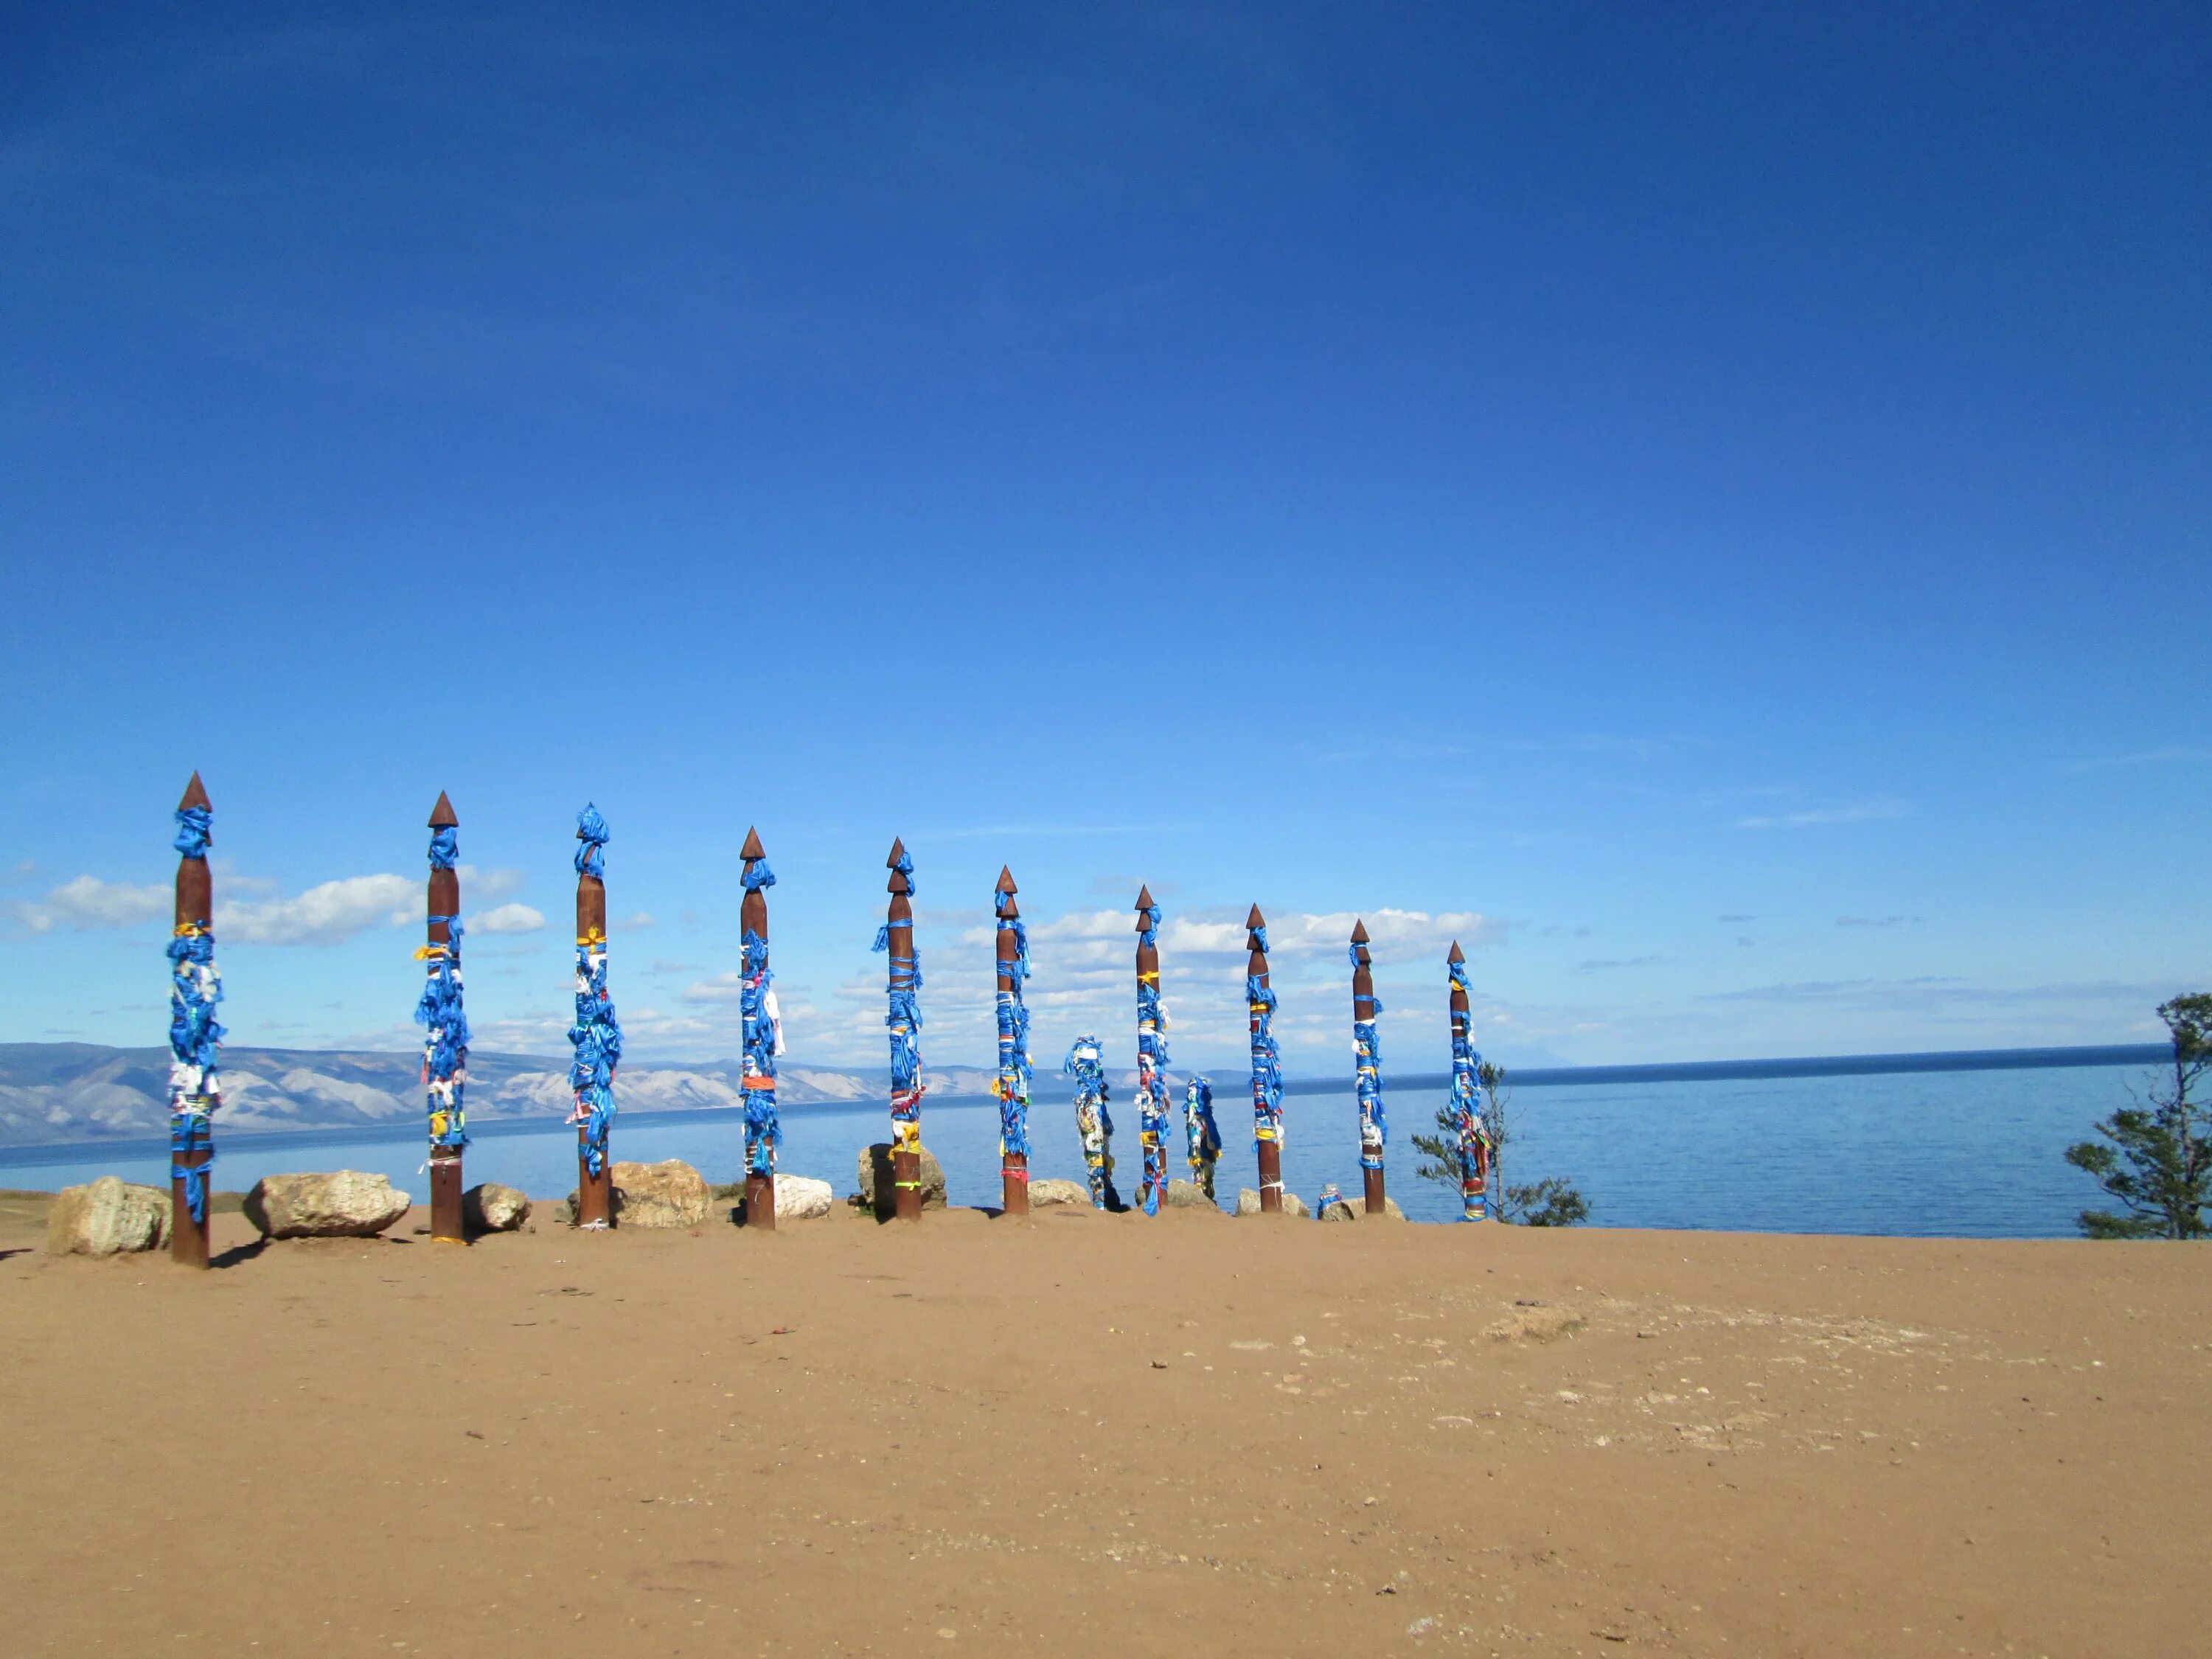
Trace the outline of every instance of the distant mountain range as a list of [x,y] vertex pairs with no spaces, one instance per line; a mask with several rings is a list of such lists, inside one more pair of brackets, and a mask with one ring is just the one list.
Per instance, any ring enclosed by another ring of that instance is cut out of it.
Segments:
[[[166,1137],[168,1051],[78,1043],[0,1043],[0,1147]],[[418,1054],[225,1048],[221,1128],[235,1132],[324,1131],[420,1126],[424,1111]],[[1632,1066],[1515,1068],[1515,1087],[1705,1082],[1916,1072],[2159,1064],[2171,1052],[2159,1044],[1671,1063]],[[466,1104],[473,1123],[559,1121],[570,1109],[566,1059],[471,1052]],[[650,1112],[742,1108],[740,1064],[735,1060],[623,1066],[616,1091],[623,1109]],[[796,1109],[885,1100],[885,1073],[787,1065],[779,1074],[779,1105]],[[930,1098],[941,1104],[988,1102],[994,1074],[979,1068],[954,1066],[929,1072]],[[1033,1096],[1039,1103],[1065,1103],[1072,1085],[1052,1066],[1037,1066]],[[1389,1080],[1399,1100],[1445,1087],[1443,1073],[1397,1073]],[[1348,1078],[1287,1079],[1286,1094],[1351,1093]],[[1117,1101],[1133,1097],[1135,1073],[1109,1074]],[[1242,1071],[1217,1089],[1217,1100],[1243,1096]],[[1182,1075],[1168,1076],[1179,1100]]]
[[[90,1141],[166,1135],[169,1054],[165,1048],[121,1048],[81,1043],[0,1044],[0,1146]],[[418,1054],[225,1048],[220,1127],[234,1131],[370,1128],[421,1121],[424,1111]],[[471,1121],[526,1119],[558,1121],[571,1108],[565,1059],[471,1052],[466,1102]],[[619,1073],[617,1095],[623,1108],[653,1111],[741,1107],[739,1062],[731,1060],[678,1066],[626,1065]],[[779,1075],[779,1103],[795,1108],[884,1097],[886,1079],[854,1072],[787,1066]],[[987,1098],[993,1074],[964,1067],[932,1073],[933,1097]]]

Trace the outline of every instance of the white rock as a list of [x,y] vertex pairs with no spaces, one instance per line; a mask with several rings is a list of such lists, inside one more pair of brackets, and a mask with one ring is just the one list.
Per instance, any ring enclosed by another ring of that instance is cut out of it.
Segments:
[[774,1177],[777,1221],[817,1218],[830,1215],[835,1197],[830,1182],[780,1172]]
[[1028,1183],[1029,1199],[1031,1208],[1056,1206],[1079,1206],[1089,1207],[1092,1200],[1086,1183],[1056,1178],[1033,1178]]
[[[1239,1188],[1236,1212],[1238,1216],[1255,1216],[1263,1214],[1260,1194],[1254,1188]],[[1304,1203],[1294,1194],[1285,1191],[1283,1194],[1283,1214],[1297,1218],[1306,1218],[1310,1212]]]
[[242,1206],[245,1216],[265,1237],[371,1237],[403,1218],[412,1202],[409,1194],[394,1188],[384,1175],[350,1170],[333,1172],[276,1175],[264,1177],[248,1193]]
[[90,1183],[65,1188],[53,1199],[47,1213],[46,1249],[51,1253],[100,1255],[155,1249],[167,1243],[172,1207],[171,1194],[152,1187],[125,1182],[114,1176],[105,1176]]

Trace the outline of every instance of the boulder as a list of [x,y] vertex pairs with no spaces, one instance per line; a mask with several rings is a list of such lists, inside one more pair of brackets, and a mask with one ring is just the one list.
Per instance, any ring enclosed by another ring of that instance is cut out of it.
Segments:
[[88,1184],[64,1188],[52,1200],[47,1212],[46,1248],[51,1254],[100,1255],[156,1249],[167,1243],[172,1208],[171,1194],[155,1188],[127,1182],[106,1175]]
[[[710,1188],[698,1170],[680,1160],[671,1159],[654,1164],[616,1161],[609,1167],[611,1182],[611,1212],[617,1227],[684,1229],[705,1223],[710,1205]],[[573,1225],[578,1211],[577,1194],[572,1191],[566,1200],[566,1218]]]
[[[1255,1216],[1262,1214],[1260,1194],[1253,1188],[1240,1188],[1237,1197],[1236,1213],[1240,1216]],[[1296,1218],[1306,1218],[1310,1212],[1304,1203],[1294,1194],[1285,1191],[1283,1195],[1283,1213]]]
[[1338,1222],[1354,1221],[1362,1218],[1362,1211],[1340,1194],[1334,1194],[1327,1196],[1320,1201],[1319,1218],[1325,1222]]
[[530,1199],[518,1189],[495,1182],[486,1182],[467,1189],[463,1195],[463,1218],[465,1230],[472,1235],[517,1230],[528,1218],[532,1207]]
[[1218,1205],[1195,1183],[1187,1180],[1177,1179],[1170,1181],[1164,1191],[1163,1201],[1169,1207],[1218,1211]]
[[[858,1157],[859,1206],[885,1218],[893,1212],[895,1188],[890,1143],[876,1143],[863,1149]],[[936,1158],[924,1146],[919,1152],[923,1210],[946,1208],[946,1183],[942,1168]]]
[[830,1182],[799,1176],[779,1173],[774,1177],[777,1221],[817,1218],[830,1215],[835,1195]]
[[1085,1183],[1060,1178],[1032,1178],[1028,1184],[1030,1205],[1033,1208],[1054,1206],[1076,1206],[1089,1207],[1091,1202],[1090,1192]]
[[351,1170],[336,1172],[278,1175],[264,1177],[248,1192],[241,1209],[246,1219],[266,1237],[277,1239],[317,1237],[372,1237],[401,1219],[411,1205],[410,1194],[394,1188],[385,1176]]

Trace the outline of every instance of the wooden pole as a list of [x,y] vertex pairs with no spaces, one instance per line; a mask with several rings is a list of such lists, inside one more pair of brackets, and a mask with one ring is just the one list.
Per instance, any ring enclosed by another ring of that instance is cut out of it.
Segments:
[[[465,1136],[463,1093],[465,1079],[465,1043],[459,1045],[461,1057],[453,1074],[449,1096],[433,1087],[430,1096],[431,1139],[428,1158],[431,1193],[431,1236],[434,1241],[466,1243],[461,1207],[464,1182],[462,1144],[441,1139],[446,1133]],[[434,854],[427,887],[427,930],[425,956],[432,979],[445,970],[459,983],[460,969],[453,948],[452,925],[459,916],[460,896],[458,872],[448,863],[441,863]],[[427,825],[434,832],[458,829],[458,818],[446,793],[441,791]],[[431,1086],[444,1081],[432,1077],[426,1048],[425,1083]],[[438,1032],[428,1033],[434,1045]]]
[[1156,1216],[1166,1182],[1164,1140],[1167,1111],[1164,1084],[1158,1069],[1167,1058],[1164,1036],[1164,1015],[1159,1001],[1160,972],[1157,941],[1159,911],[1145,884],[1136,899],[1138,944],[1135,954],[1138,1015],[1138,1075],[1137,1095],[1142,1163],[1139,1199],[1142,1212]]
[[[172,1260],[180,1265],[205,1269],[210,1260],[206,1169],[214,1160],[209,1115],[219,1101],[218,1081],[182,1053],[173,1053],[172,1098]],[[207,935],[211,930],[211,874],[204,850],[197,854],[181,852],[174,884],[174,940],[183,941]],[[179,817],[195,811],[211,813],[211,802],[196,770],[177,808]],[[173,959],[173,978],[196,973],[197,964]],[[191,1201],[196,1191],[200,1201],[196,1217]]]
[[[605,1231],[614,1226],[611,1146],[593,1146],[588,1099],[580,1092],[577,1102],[578,1184],[576,1224],[580,1230]],[[584,854],[580,852],[575,904],[576,939],[579,951],[577,1027],[583,1030],[587,1003],[595,998],[590,957],[605,954],[607,940],[607,910],[604,878],[583,867]],[[594,1150],[599,1153],[599,1172],[591,1169]],[[578,839],[587,839],[580,825]]]
[[[893,1073],[891,1101],[894,1212],[897,1219],[919,1222],[922,1213],[920,1105],[924,1086],[916,1040],[919,1013],[910,1002],[921,982],[914,938],[909,860],[900,839],[896,838],[887,859],[889,897],[885,930]],[[902,1071],[910,1067],[911,1074],[902,1087]]]
[[1452,1089],[1455,1121],[1461,1138],[1462,1220],[1477,1221],[1486,1219],[1487,1146],[1481,1135],[1476,1060],[1471,1041],[1469,1000],[1464,970],[1465,957],[1455,939],[1448,953],[1449,1003],[1453,1062]]
[[1359,1104],[1361,1158],[1365,1213],[1378,1216],[1387,1213],[1383,1161],[1383,1125],[1382,1111],[1379,1047],[1373,1026],[1379,1007],[1374,994],[1368,933],[1362,921],[1357,921],[1351,939],[1353,970],[1352,990],[1357,1090]]
[[1021,1002],[1025,940],[1010,867],[1004,866],[994,889],[996,988],[999,1060],[997,1085],[1001,1116],[1002,1213],[1012,1218],[1029,1215],[1027,1118],[1030,1091],[1030,1065],[1027,1050],[1027,1014]]
[[1282,1135],[1279,1064],[1270,1026],[1274,1000],[1270,987],[1265,918],[1255,902],[1248,915],[1248,994],[1255,1139],[1261,1212],[1281,1213],[1283,1189],[1281,1169]]
[[741,852],[745,890],[741,907],[744,1089],[746,1096],[746,1226],[774,1231],[776,1219],[774,1167],[780,1128],[776,1120],[775,1081],[776,1017],[769,969],[769,911],[764,890],[773,881],[757,830],[750,828]]

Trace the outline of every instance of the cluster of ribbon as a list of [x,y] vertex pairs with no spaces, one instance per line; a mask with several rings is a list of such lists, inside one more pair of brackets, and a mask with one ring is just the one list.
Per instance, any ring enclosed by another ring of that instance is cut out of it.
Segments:
[[[741,1011],[745,1120],[746,1166],[749,1176],[774,1176],[776,1148],[781,1139],[775,1099],[776,1057],[783,1052],[782,1030],[769,963],[769,941],[748,928],[741,939]],[[775,878],[764,859],[750,862],[741,877],[749,893],[774,885]]]
[[[1170,1060],[1164,1035],[1169,1020],[1160,994],[1158,967],[1139,973],[1137,983],[1138,1046],[1137,1102],[1143,1163],[1141,1202],[1144,1213],[1156,1216],[1166,1181],[1164,1145],[1168,1109],[1165,1085],[1159,1073]],[[1139,948],[1156,952],[1161,911],[1156,904],[1142,909]]]
[[[1480,1057],[1473,1047],[1467,1018],[1455,1012],[1451,1020],[1452,1067],[1450,1107],[1456,1133],[1462,1182],[1463,1221],[1480,1221],[1486,1218],[1486,1184],[1493,1151],[1480,1109],[1478,1080]],[[1470,991],[1463,963],[1449,963],[1449,988],[1464,994]]]
[[[884,924],[879,929],[872,950],[888,954],[886,1023],[890,1038],[892,1152],[920,1154],[921,1148],[918,1109],[926,1089],[917,1036],[923,1023],[917,1000],[923,984],[911,917]],[[915,892],[913,858],[902,849],[894,868],[907,879],[907,894]],[[919,1175],[915,1180],[897,1184],[920,1188]]]
[[1078,1127],[1082,1141],[1088,1179],[1095,1206],[1102,1211],[1111,1207],[1114,1196],[1110,1143],[1112,1123],[1107,1109],[1111,1090],[1103,1073],[1101,1048],[1095,1035],[1079,1037],[1071,1048],[1063,1064],[1063,1073],[1075,1079],[1074,1101]]
[[[1022,990],[1031,968],[1025,925],[1018,915],[1006,915],[1010,895],[995,891],[993,901],[1000,934],[1012,933],[1016,951],[1011,959],[1001,958],[998,970],[1007,984],[995,994],[999,1071],[993,1091],[1000,1103],[1001,1163],[1010,1157],[1027,1158],[1030,1153],[1027,1123],[1032,1076],[1029,1048],[1030,1017]],[[1015,1172],[1026,1179],[1026,1164]]]
[[[214,960],[211,922],[204,918],[179,924],[166,950],[172,970],[170,1108],[173,1178],[183,1181],[190,1213],[196,1223],[205,1220],[209,1170],[213,1162],[210,1115],[221,1104],[218,1045],[224,1032],[216,1018],[216,1005],[222,1000],[220,975]],[[178,810],[175,848],[185,858],[205,861],[212,815],[206,807],[189,807]],[[185,1161],[195,1152],[207,1155],[195,1163]]]
[[[1382,1170],[1388,1133],[1382,1097],[1380,1046],[1376,1018],[1385,1011],[1379,998],[1370,998],[1370,1018],[1354,1021],[1356,1082],[1361,1139],[1360,1163],[1364,1170]],[[1359,964],[1358,945],[1350,947],[1350,957],[1356,969]]]
[[[464,1007],[461,963],[462,923],[459,916],[432,916],[428,921],[447,924],[448,941],[421,947],[415,954],[427,963],[426,984],[413,1018],[426,1030],[422,1075],[427,1097],[428,1138],[433,1150],[466,1146],[465,1095],[466,1055],[471,1036]],[[458,835],[453,828],[435,830],[429,842],[428,860],[433,869],[453,869],[458,857]]]
[[[1272,1034],[1272,1016],[1277,1006],[1276,994],[1255,975],[1247,974],[1246,990],[1252,1020],[1250,1040],[1251,1081],[1255,1117],[1255,1144],[1283,1144],[1282,1079],[1278,1046]],[[1263,955],[1268,949],[1266,928],[1255,929],[1258,949]]]
[[[605,935],[596,928],[576,940],[575,1018],[568,1035],[574,1050],[569,1077],[575,1103],[568,1124],[580,1129],[580,1151],[593,1178],[605,1171],[611,1126],[617,1109],[611,1088],[623,1047],[623,1033],[607,987],[607,952]],[[574,859],[578,875],[604,878],[604,849],[611,833],[595,805],[588,805],[578,817],[579,847]]]
[[1215,1196],[1215,1167],[1221,1147],[1219,1133],[1212,1114],[1212,1092],[1208,1078],[1196,1073],[1187,1082],[1184,1105],[1187,1156],[1194,1183],[1209,1200]]

